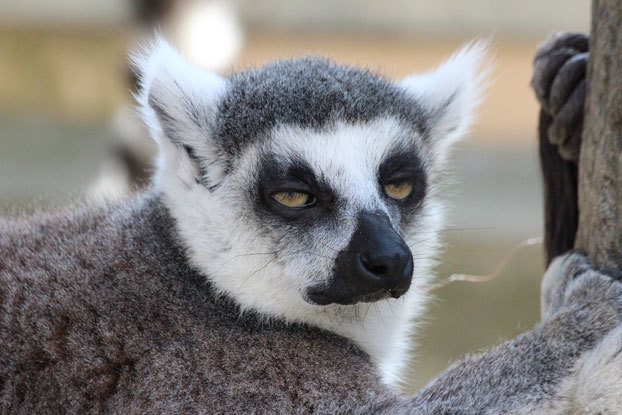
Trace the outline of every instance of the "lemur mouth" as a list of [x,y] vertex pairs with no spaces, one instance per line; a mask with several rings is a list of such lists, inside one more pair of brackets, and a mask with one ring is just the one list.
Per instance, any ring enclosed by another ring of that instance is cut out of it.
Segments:
[[320,305],[338,304],[345,305],[352,305],[360,302],[365,303],[370,303],[390,298],[398,298],[407,292],[408,287],[403,288],[381,289],[373,292],[356,295],[340,295],[328,289],[316,288],[309,289],[306,294],[305,300],[311,304]]
[[306,295],[307,301],[313,304],[326,305],[334,303],[346,305],[361,302],[373,302],[391,297],[398,298],[407,292],[411,284],[414,267],[414,263],[412,253],[400,235],[394,230],[388,217],[384,212],[361,212],[357,219],[357,226],[348,245],[336,255],[331,278],[324,284],[308,288]]

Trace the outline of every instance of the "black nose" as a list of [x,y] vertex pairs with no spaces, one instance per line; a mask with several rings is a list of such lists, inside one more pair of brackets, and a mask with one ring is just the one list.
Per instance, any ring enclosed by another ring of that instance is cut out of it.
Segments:
[[404,244],[389,238],[382,238],[374,244],[367,245],[368,248],[374,248],[358,254],[358,264],[360,274],[368,273],[370,278],[377,278],[389,289],[395,288],[401,284],[405,278],[409,278],[413,270],[413,261],[411,253]]
[[355,252],[350,253],[357,256],[354,264],[361,281],[369,280],[370,285],[376,284],[387,290],[392,290],[391,294],[398,296],[408,289],[413,271],[413,260],[411,252],[399,234],[393,230],[388,217],[383,214],[366,214],[359,217],[359,225],[351,243]]
[[319,304],[337,303],[342,304],[350,304],[362,301],[366,302],[375,301],[390,296],[396,298],[406,293],[411,284],[413,269],[413,257],[408,247],[400,236],[394,229],[387,215],[381,212],[364,212],[359,215],[356,229],[348,245],[336,256],[333,276],[328,285],[323,285],[309,289],[307,295],[312,302]]

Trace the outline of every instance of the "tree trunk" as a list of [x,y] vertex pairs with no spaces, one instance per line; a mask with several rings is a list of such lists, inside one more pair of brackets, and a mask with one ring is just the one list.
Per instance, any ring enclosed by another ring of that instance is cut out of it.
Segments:
[[622,263],[622,3],[618,0],[593,0],[592,9],[592,25],[590,39],[590,53],[587,76],[588,82],[579,166],[578,200],[579,206],[579,223],[575,246],[585,251],[598,267],[620,267]]

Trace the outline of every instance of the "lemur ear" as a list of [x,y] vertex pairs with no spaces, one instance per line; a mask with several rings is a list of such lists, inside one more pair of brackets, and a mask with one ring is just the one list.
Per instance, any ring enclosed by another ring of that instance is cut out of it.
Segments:
[[400,83],[417,101],[422,106],[425,113],[426,125],[429,134],[427,138],[434,150],[440,157],[444,156],[450,146],[465,135],[472,121],[475,110],[479,104],[487,84],[490,66],[484,67],[484,62],[488,48],[488,41],[476,41],[468,44],[455,53],[436,69],[423,74],[407,76]]
[[162,38],[157,38],[145,52],[132,57],[132,62],[140,79],[140,89],[136,96],[143,119],[160,149],[160,160],[170,163],[166,168],[176,168],[185,170],[185,175],[195,175],[194,179],[212,186],[220,181],[223,172],[219,172],[217,147],[211,137],[218,103],[226,88],[226,81],[216,74],[202,70],[187,61]]

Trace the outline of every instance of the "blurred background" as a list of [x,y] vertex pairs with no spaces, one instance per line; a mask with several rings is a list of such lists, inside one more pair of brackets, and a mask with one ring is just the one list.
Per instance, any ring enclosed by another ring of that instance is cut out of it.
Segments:
[[[312,53],[328,56],[345,63],[365,66],[393,78],[432,68],[464,42],[475,37],[492,37],[496,59],[493,81],[470,136],[455,152],[452,164],[453,183],[446,191],[451,206],[448,225],[443,235],[447,248],[439,264],[439,280],[453,273],[488,274],[509,249],[523,239],[542,234],[542,204],[536,142],[537,104],[528,86],[535,46],[554,30],[588,30],[590,8],[588,0],[547,1],[543,0],[444,0],[428,1],[406,0],[249,0],[227,1],[198,0],[0,0],[0,214],[28,211],[43,206],[56,205],[85,194],[104,196],[124,194],[147,185],[155,149],[133,111],[131,95],[136,79],[127,66],[127,51],[146,41],[158,27],[190,60],[207,69],[225,73],[279,58]],[[541,246],[521,249],[496,281],[479,284],[458,282],[438,290],[422,332],[410,376],[416,389],[457,358],[512,337],[536,324],[539,312],[539,285],[543,269]]]

